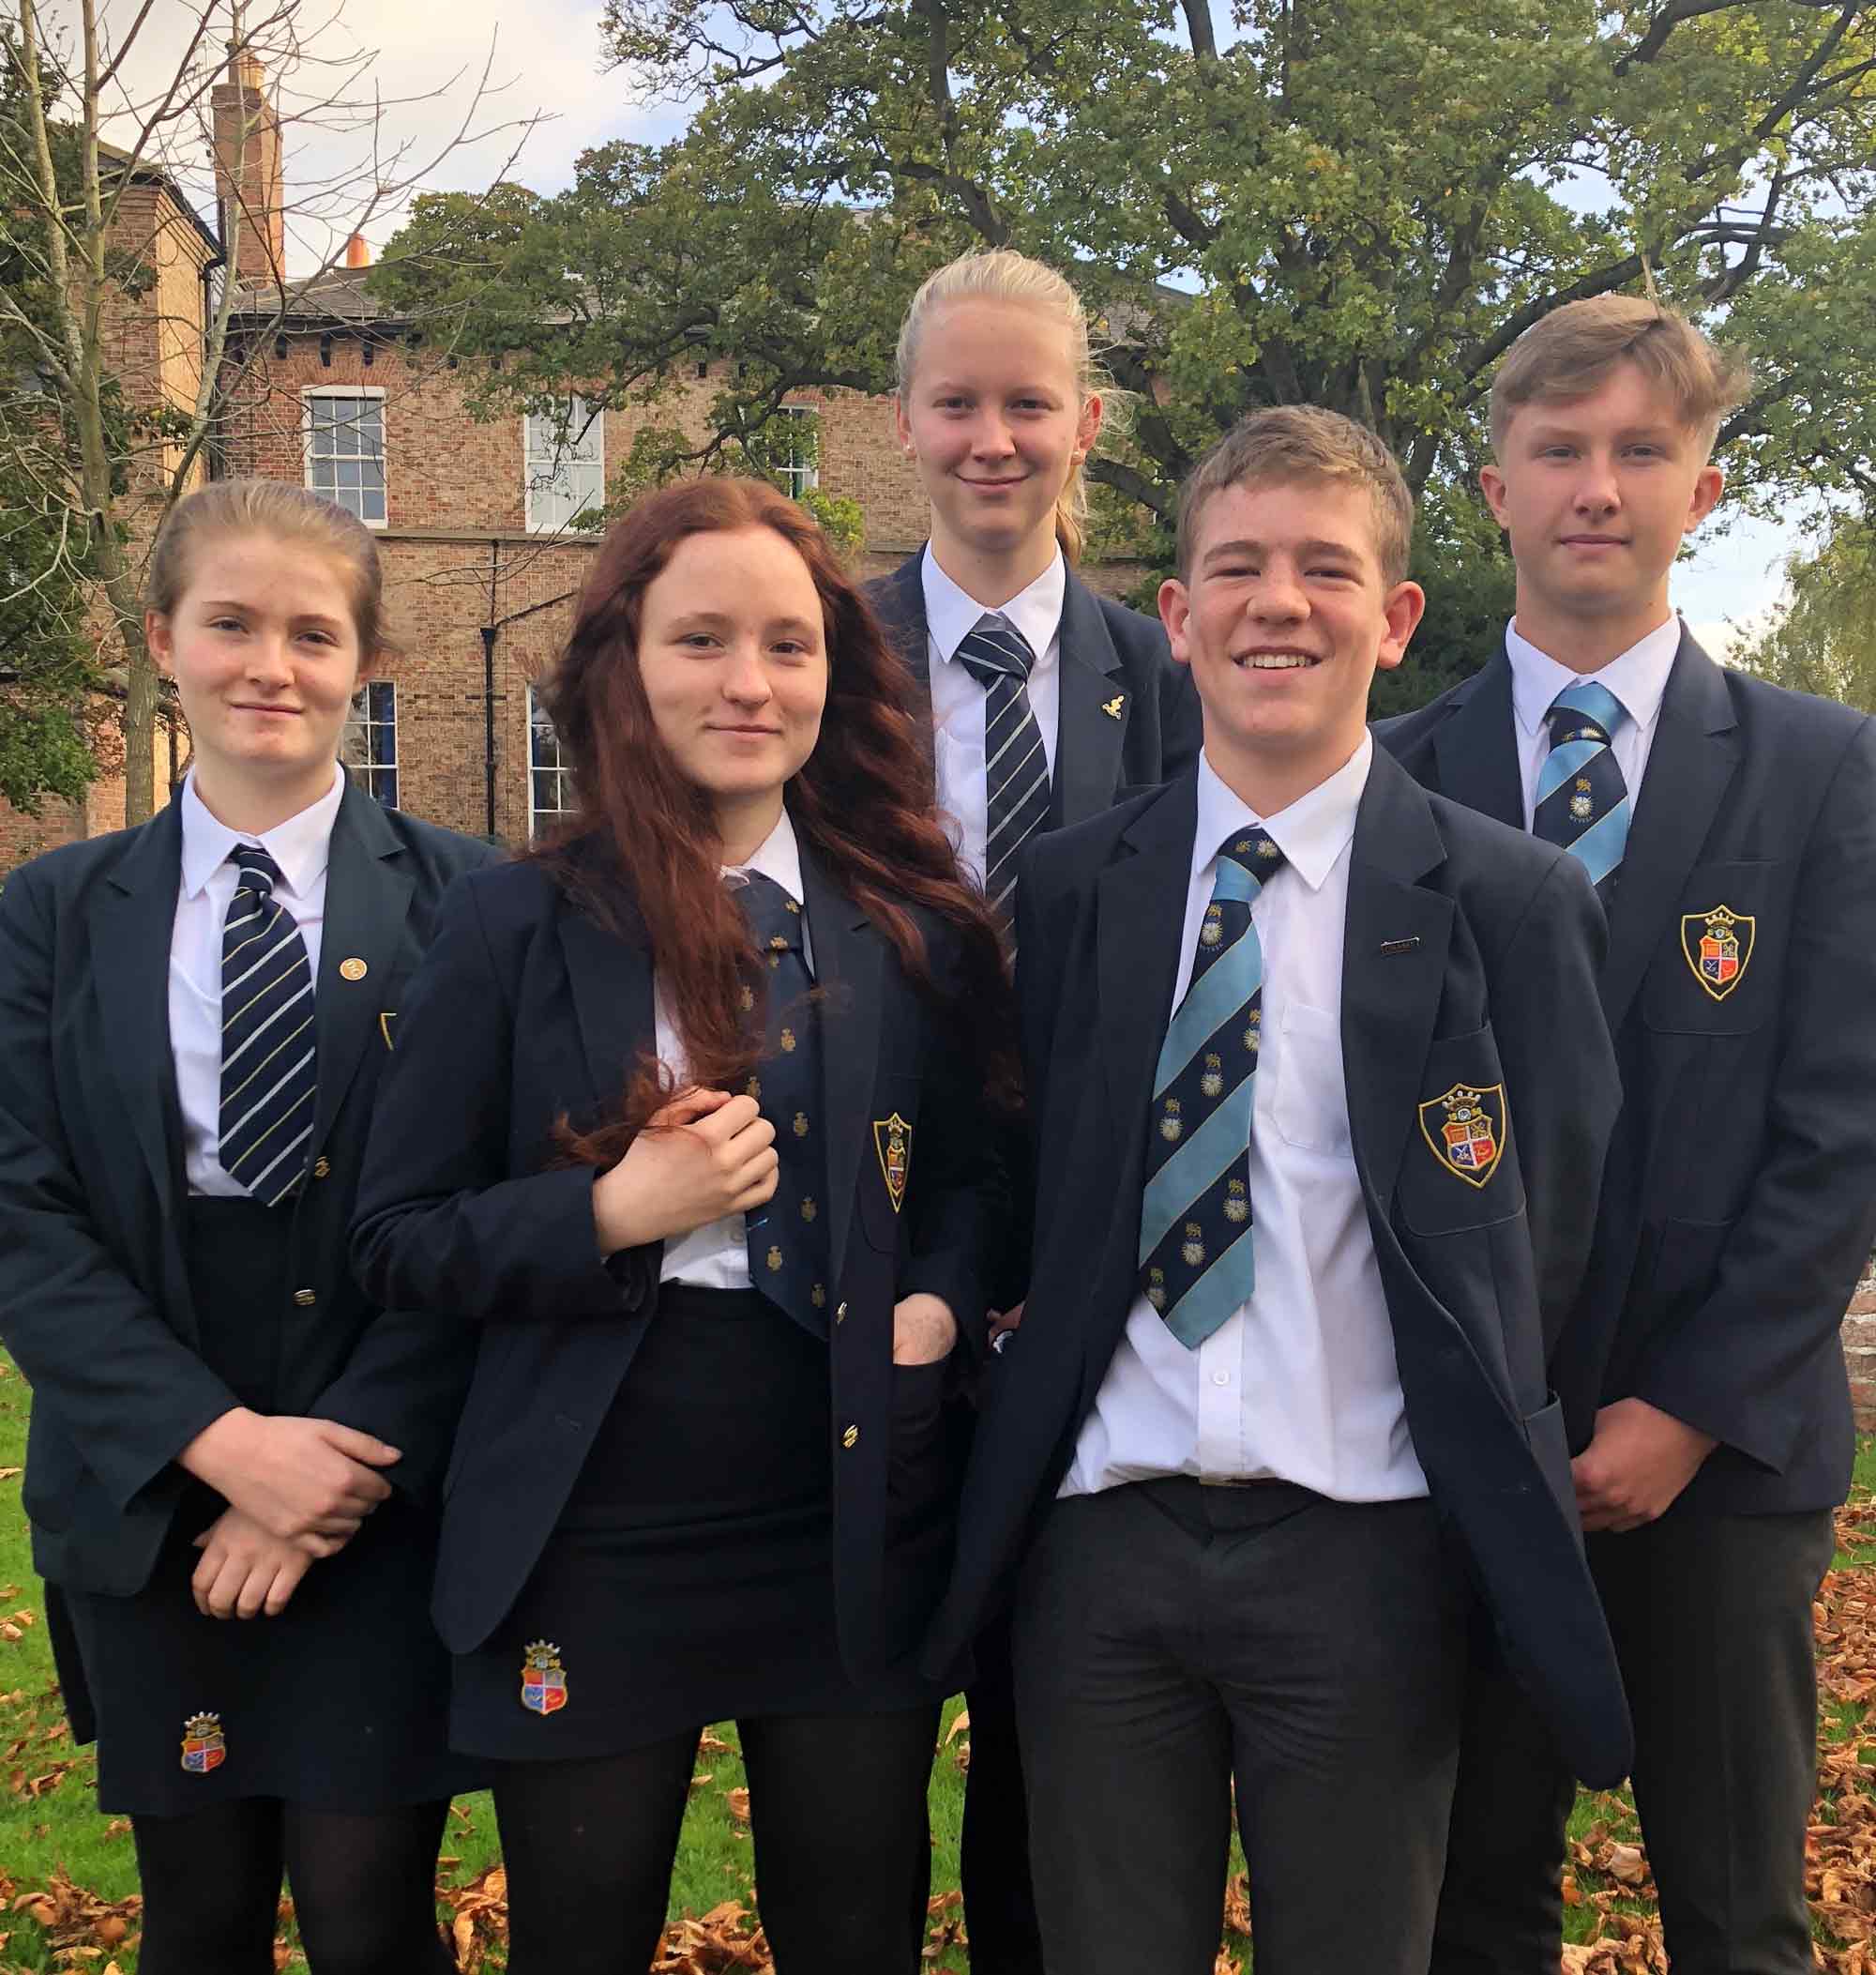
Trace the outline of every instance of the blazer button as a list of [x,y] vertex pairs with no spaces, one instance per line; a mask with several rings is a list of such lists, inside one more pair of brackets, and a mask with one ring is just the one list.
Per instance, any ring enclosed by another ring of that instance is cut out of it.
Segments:
[[304,1307],[312,1307],[316,1302],[316,1292],[310,1288],[301,1288],[294,1291],[294,1300],[295,1304]]
[[843,1322],[848,1312],[848,1303],[843,1300],[839,1303],[836,1312],[836,1323]]
[[842,1436],[842,1444],[845,1449],[851,1450],[856,1446],[859,1438],[859,1428],[855,1425],[849,1425],[845,1430]]
[[330,1161],[324,1155],[320,1155],[314,1162],[311,1168],[311,1174],[314,1178],[323,1180],[330,1176],[331,1170]]

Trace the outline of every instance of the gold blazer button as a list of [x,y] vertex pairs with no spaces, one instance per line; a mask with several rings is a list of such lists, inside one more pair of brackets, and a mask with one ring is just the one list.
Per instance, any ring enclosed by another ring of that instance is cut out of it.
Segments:
[[849,1425],[845,1430],[842,1436],[842,1444],[845,1449],[851,1450],[856,1446],[859,1438],[859,1428],[855,1425]]

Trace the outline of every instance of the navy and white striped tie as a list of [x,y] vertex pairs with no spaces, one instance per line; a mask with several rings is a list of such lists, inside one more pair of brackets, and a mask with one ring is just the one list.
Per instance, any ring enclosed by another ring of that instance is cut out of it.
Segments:
[[1191,981],[1164,1038],[1156,1073],[1138,1253],[1142,1290],[1183,1345],[1195,1350],[1249,1298],[1255,1281],[1248,1160],[1256,1074],[1262,1045],[1262,951],[1250,906],[1283,860],[1280,849],[1265,832],[1252,828],[1227,840],[1217,858],[1213,894],[1201,925]]
[[1562,691],[1546,713],[1551,746],[1538,774],[1532,828],[1535,836],[1570,851],[1583,863],[1593,882],[1606,898],[1612,889],[1625,849],[1630,816],[1630,797],[1611,744],[1612,736],[1628,715],[1619,700],[1605,687],[1594,681],[1581,681]]
[[271,1207],[289,1197],[301,1177],[313,1124],[316,1074],[313,982],[305,941],[295,919],[272,895],[280,873],[268,853],[258,846],[239,845],[230,855],[241,873],[224,926],[222,960],[222,1048],[218,1159],[225,1171],[257,1199]]
[[987,689],[985,753],[987,800],[986,897],[1006,924],[1014,918],[1015,857],[1029,837],[1047,821],[1051,796],[1048,760],[1041,732],[1030,705],[1026,684],[1036,658],[1023,635],[1000,616],[990,613],[961,643],[955,655],[974,678]]

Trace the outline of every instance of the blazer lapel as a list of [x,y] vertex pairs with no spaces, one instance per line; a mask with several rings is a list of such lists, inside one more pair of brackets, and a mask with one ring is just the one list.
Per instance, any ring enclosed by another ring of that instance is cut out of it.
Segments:
[[414,881],[404,863],[404,846],[375,800],[349,781],[331,830],[320,966],[315,996],[317,1056],[316,1111],[309,1160],[322,1148],[356,1071],[367,1043],[378,1038],[385,989],[400,954]]
[[1051,828],[1079,822],[1112,808],[1119,781],[1124,744],[1132,710],[1132,694],[1120,687],[1121,663],[1096,596],[1069,570],[1067,579],[1059,637],[1059,684],[1057,737],[1051,804]]
[[1098,1019],[1121,1173],[1137,1175],[1143,1149],[1154,1072],[1171,1015],[1172,993],[1180,962],[1196,823],[1196,774],[1183,776],[1134,822],[1121,842],[1130,853],[1103,870],[1097,887]]
[[169,956],[180,888],[180,804],[174,799],[143,828],[94,904],[92,948],[102,963],[91,970],[104,1024],[103,1053],[119,1087],[130,1131],[149,1170],[165,1222],[172,1221],[182,1180],[181,1124],[168,1014]]
[[557,928],[596,1110],[615,1105],[655,1026],[653,966],[647,934],[635,903],[621,890],[612,901],[621,930],[615,932],[600,924],[573,898],[562,893]]
[[855,1200],[862,1154],[872,1139],[871,1103],[881,1041],[881,1011],[885,951],[884,937],[849,897],[836,890],[804,843],[800,848],[807,925],[816,985],[823,991],[822,1073],[825,1105],[829,1256],[837,1283],[841,1278]]
[[929,630],[925,607],[922,573],[924,549],[908,557],[870,591],[875,610],[904,664],[908,690],[907,707],[915,718],[919,744],[929,761],[934,754],[929,658]]
[[1502,648],[1455,696],[1455,709],[1435,736],[1434,751],[1438,766],[1440,791],[1447,797],[1520,830],[1526,827],[1521,776],[1518,760],[1510,664]]
[[1610,916],[1610,949],[1602,980],[1605,1013],[1611,1030],[1620,1026],[1654,953],[1668,932],[1686,877],[1696,860],[1739,760],[1735,717],[1723,675],[1686,630],[1671,673],[1628,836]]
[[1341,1030],[1351,1136],[1358,1169],[1384,1211],[1390,1200],[1421,1095],[1420,1084],[1439,1010],[1454,913],[1452,901],[1416,882],[1445,860],[1445,847],[1424,793],[1384,751],[1377,748],[1357,816],[1351,856],[1341,998]]

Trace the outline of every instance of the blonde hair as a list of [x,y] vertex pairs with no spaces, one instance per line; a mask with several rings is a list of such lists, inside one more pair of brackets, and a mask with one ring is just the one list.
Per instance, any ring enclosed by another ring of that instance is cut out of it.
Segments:
[[399,648],[386,624],[383,597],[383,574],[377,545],[370,531],[343,508],[307,490],[287,483],[255,479],[212,481],[178,501],[160,527],[152,553],[145,585],[144,610],[165,617],[174,612],[187,587],[192,558],[203,541],[256,534],[281,542],[304,545],[341,562],[350,579],[352,614],[364,663]]
[[[897,387],[902,399],[909,393],[924,336],[933,313],[949,304],[969,300],[1002,301],[1027,307],[1057,323],[1067,333],[1079,410],[1093,395],[1110,393],[1112,387],[1094,361],[1086,311],[1071,284],[1051,267],[1010,250],[998,250],[961,255],[928,277],[916,291],[900,327],[896,352]],[[1055,534],[1067,562],[1078,562],[1086,542],[1089,508],[1084,461],[1075,463],[1055,504]]]
[[1375,516],[1375,547],[1384,580],[1390,587],[1406,578],[1410,565],[1415,503],[1393,453],[1369,429],[1340,414],[1309,404],[1270,407],[1248,415],[1202,457],[1181,488],[1176,540],[1176,566],[1181,581],[1189,579],[1199,521],[1212,498],[1228,488],[1329,480],[1359,485],[1369,494]]
[[1698,434],[1709,455],[1725,414],[1744,401],[1752,384],[1749,367],[1743,357],[1717,346],[1685,316],[1649,298],[1608,294],[1566,304],[1543,317],[1518,339],[1497,371],[1490,392],[1493,449],[1502,453],[1505,433],[1516,412],[1530,404],[1575,401],[1598,389],[1624,362],[1631,363],[1671,397],[1683,426]]

